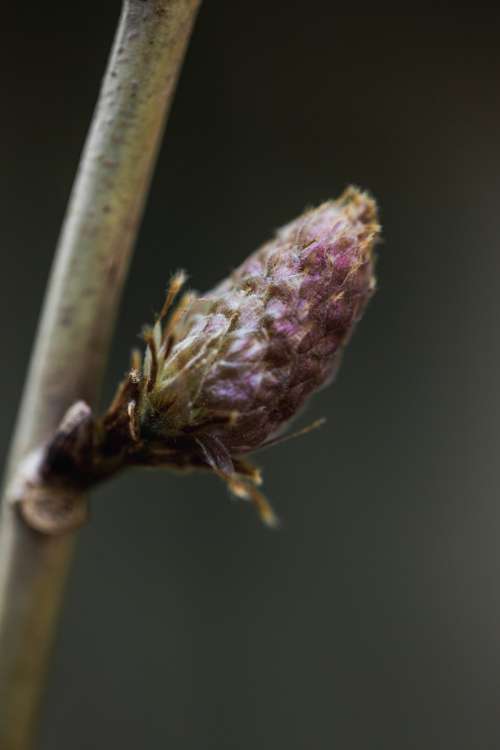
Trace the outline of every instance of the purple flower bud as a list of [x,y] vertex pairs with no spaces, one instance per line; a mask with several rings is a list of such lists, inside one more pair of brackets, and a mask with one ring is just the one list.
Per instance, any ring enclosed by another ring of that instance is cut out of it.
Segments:
[[224,478],[237,496],[252,498],[269,524],[275,521],[269,506],[255,487],[259,482],[258,471],[244,460],[245,455],[276,440],[310,395],[331,381],[339,366],[342,353],[375,288],[373,248],[380,232],[374,200],[351,186],[337,201],[330,201],[307,212],[277,232],[276,237],[248,258],[230,277],[204,296],[185,295],[165,326],[162,322],[185,277],[181,274],[174,278],[163,310],[154,328],[146,336],[148,345],[143,365],[139,362],[104,422],[109,425],[116,422],[124,398],[128,399],[129,430],[137,447],[128,453],[136,463],[155,463],[180,467],[208,467]]
[[257,449],[281,431],[313,392],[331,381],[338,367],[343,349],[375,288],[373,247],[379,231],[374,200],[351,187],[336,201],[330,201],[304,214],[277,232],[277,236],[251,256],[226,280],[206,295],[192,299],[171,327],[168,356],[161,358],[143,419],[153,419],[157,433],[167,440],[185,433],[207,435],[220,441],[231,455],[242,455]]

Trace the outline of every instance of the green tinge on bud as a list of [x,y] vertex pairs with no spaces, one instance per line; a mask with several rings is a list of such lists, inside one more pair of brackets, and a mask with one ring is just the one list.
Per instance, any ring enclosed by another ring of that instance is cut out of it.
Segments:
[[223,478],[236,495],[254,500],[268,524],[276,521],[271,509],[256,487],[260,480],[258,471],[244,460],[246,455],[277,440],[307,398],[334,378],[343,351],[375,288],[373,247],[380,233],[374,199],[354,188],[349,188],[340,198],[310,210],[277,232],[275,237],[247,259],[228,279],[202,297],[188,291],[165,323],[166,316],[186,277],[181,273],[173,278],[163,309],[154,328],[146,333],[147,349],[142,363],[135,355],[131,380],[124,385],[110,413],[115,414],[126,397],[130,433],[136,445],[135,458],[136,463],[161,464],[182,468],[207,467]]

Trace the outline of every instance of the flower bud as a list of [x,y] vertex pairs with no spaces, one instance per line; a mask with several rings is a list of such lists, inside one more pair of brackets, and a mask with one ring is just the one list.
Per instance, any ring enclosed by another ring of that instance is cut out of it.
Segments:
[[133,422],[132,432],[143,445],[164,453],[165,463],[178,466],[206,466],[225,478],[238,496],[252,496],[268,521],[272,521],[271,511],[258,491],[247,486],[257,484],[258,474],[242,457],[274,441],[313,393],[331,381],[338,369],[343,351],[375,288],[373,247],[380,231],[374,199],[352,187],[337,200],[308,211],[278,231],[275,237],[247,259],[228,279],[203,296],[186,294],[166,325],[162,321],[183,280],[182,274],[174,278],[166,305],[154,329],[147,336],[148,346],[140,376],[140,392],[129,413]]

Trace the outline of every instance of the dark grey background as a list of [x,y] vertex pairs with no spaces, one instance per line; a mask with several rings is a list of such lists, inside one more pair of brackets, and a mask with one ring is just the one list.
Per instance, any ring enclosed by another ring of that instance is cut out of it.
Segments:
[[[211,477],[136,472],[95,492],[92,524],[82,531],[59,634],[42,727],[40,750],[147,749],[329,750],[486,749],[500,747],[500,681],[499,332],[500,60],[498,12],[476,4],[412,6],[402,13],[383,6],[255,1],[251,3],[206,2],[200,13],[175,102],[125,295],[109,368],[106,397],[123,371],[142,324],[158,309],[169,274],[180,265],[190,271],[193,287],[208,289],[280,225],[309,205],[337,195],[349,181],[370,189],[380,201],[385,240],[379,251],[379,290],[350,347],[336,385],[316,398],[301,423],[326,414],[329,423],[320,431],[261,455],[268,493],[285,523],[279,534],[265,530],[247,505],[231,504],[223,487]],[[9,4],[0,31],[0,131],[2,399],[0,445],[5,456],[53,249],[114,29],[120,3],[83,0],[65,4]]]

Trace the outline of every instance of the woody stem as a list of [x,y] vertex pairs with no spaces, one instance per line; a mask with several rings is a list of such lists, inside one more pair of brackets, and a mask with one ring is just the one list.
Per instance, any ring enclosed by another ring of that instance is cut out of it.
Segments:
[[[166,116],[200,0],[124,0],[121,16],[104,81],[71,196],[48,287],[9,460],[6,483],[7,489],[16,477],[22,458],[48,440],[70,405],[81,398],[92,407],[96,403],[121,292],[133,244],[136,237]],[[61,602],[64,584],[75,541],[74,533],[55,537],[30,530],[12,504],[4,497],[0,530],[0,747],[4,750],[28,750],[32,744],[49,652]]]

